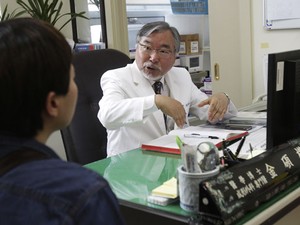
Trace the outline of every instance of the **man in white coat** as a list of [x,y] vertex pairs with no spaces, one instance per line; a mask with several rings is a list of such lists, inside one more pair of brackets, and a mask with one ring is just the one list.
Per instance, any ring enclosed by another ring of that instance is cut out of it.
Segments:
[[[195,86],[188,71],[183,68],[173,67],[180,45],[180,36],[176,28],[170,27],[168,23],[162,21],[145,24],[137,34],[137,39],[135,60],[133,64],[129,64],[125,67],[108,71],[101,77],[101,87],[103,91],[103,97],[99,103],[100,109],[98,115],[99,120],[107,130],[108,136],[107,155],[110,156],[138,148],[144,143],[159,137],[168,133],[169,130],[182,128],[188,124],[188,115],[193,115],[203,120],[207,120],[213,123],[230,117],[236,115],[237,109],[225,93],[218,93],[209,97]],[[155,94],[153,86],[156,81],[160,81],[162,86],[160,94]]]

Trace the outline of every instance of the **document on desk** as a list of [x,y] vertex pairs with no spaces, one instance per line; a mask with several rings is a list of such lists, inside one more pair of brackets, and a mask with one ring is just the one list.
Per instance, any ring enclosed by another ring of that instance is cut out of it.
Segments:
[[211,142],[216,145],[217,148],[222,148],[223,141],[231,141],[242,137],[249,134],[248,132],[243,130],[232,130],[216,128],[212,127],[208,127],[200,125],[201,126],[192,126],[182,129],[178,129],[170,131],[169,134],[163,136],[143,144],[141,146],[142,150],[147,150],[163,152],[167,153],[180,154],[180,150],[176,142],[176,136],[179,136],[182,141],[187,144],[192,145],[197,145],[203,142],[207,142],[207,141]]
[[245,112],[242,111],[238,112],[236,117],[232,117],[225,122],[229,123],[238,124],[242,124],[247,125],[245,124],[257,125],[261,125],[265,126],[266,124],[267,115],[266,112]]
[[[238,155],[238,158],[245,159],[249,159],[254,157],[266,151],[266,127],[262,126],[257,126],[253,131],[249,131],[249,134],[244,141],[243,145],[241,147],[240,151]],[[229,147],[234,154],[238,148],[239,144],[239,142],[237,142],[233,144],[229,146]]]

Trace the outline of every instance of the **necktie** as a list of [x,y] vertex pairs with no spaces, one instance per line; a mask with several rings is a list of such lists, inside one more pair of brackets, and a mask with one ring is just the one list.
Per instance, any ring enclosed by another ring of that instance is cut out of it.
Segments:
[[163,82],[157,81],[153,84],[153,87],[155,94],[161,94],[162,83]]
[[[158,81],[156,81],[153,85],[153,87],[155,94],[159,94],[159,95],[161,94],[161,90],[163,85],[162,82]],[[167,126],[167,118],[166,114],[163,114],[164,118],[166,131],[168,131]]]

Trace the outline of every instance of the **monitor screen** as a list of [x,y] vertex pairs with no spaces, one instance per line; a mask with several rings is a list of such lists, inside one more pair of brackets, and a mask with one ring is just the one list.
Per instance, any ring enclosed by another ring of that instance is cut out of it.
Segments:
[[195,56],[197,57],[191,57],[190,60],[190,66],[191,68],[195,67],[199,67],[200,65],[200,58],[199,60],[200,56]]
[[267,150],[286,142],[291,139],[300,137],[300,50],[295,50],[291,51],[268,54],[268,90],[267,113]]

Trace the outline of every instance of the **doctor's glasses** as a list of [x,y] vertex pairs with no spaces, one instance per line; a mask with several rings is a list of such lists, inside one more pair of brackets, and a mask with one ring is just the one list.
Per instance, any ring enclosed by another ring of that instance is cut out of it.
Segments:
[[143,44],[139,42],[138,43],[140,47],[140,49],[144,54],[151,55],[152,55],[155,50],[156,54],[158,54],[159,57],[164,58],[169,58],[173,53],[174,52],[167,48],[153,49],[155,48],[153,48],[149,45]]

